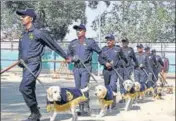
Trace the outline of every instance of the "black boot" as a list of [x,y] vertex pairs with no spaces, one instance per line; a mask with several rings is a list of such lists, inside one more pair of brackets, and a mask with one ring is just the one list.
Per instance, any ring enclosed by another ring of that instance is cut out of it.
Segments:
[[91,114],[89,103],[89,101],[88,101],[84,103],[84,115],[86,116],[90,116]]
[[79,104],[79,111],[77,113],[78,116],[81,116],[84,111],[84,104]]
[[39,109],[36,105],[35,105],[30,108],[30,109],[32,113],[30,117],[29,118],[30,120],[28,121],[40,121],[41,115]]
[[31,113],[27,119],[25,120],[21,120],[24,121],[40,121],[40,119],[34,120],[31,119],[33,116],[34,115],[34,111],[37,112],[38,109],[38,113],[40,108],[38,106],[37,110],[34,108],[34,106],[30,108]]

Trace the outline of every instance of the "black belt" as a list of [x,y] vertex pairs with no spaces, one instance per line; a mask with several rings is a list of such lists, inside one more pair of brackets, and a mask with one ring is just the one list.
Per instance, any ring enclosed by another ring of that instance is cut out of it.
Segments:
[[[80,63],[75,63],[74,66],[76,68],[85,68],[83,64]],[[92,64],[89,62],[85,63],[83,63],[87,66],[90,66]]]

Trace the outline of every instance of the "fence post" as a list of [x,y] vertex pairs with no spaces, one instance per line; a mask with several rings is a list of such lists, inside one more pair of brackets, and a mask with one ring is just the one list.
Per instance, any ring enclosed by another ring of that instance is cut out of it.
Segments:
[[54,51],[54,71],[56,71],[56,61],[55,63],[56,59],[56,53]]

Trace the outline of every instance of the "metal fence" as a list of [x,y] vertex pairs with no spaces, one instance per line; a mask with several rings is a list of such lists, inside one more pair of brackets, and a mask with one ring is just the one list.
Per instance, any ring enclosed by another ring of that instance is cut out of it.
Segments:
[[[5,68],[6,67],[12,63],[17,60],[18,56],[18,41],[3,41],[5,42],[1,42],[1,69]],[[175,73],[175,43],[141,43],[145,46],[149,46],[153,49],[156,49],[158,55],[160,55],[164,52],[167,58],[168,56],[170,63],[169,68],[170,66],[169,72],[174,73]],[[43,66],[43,72],[46,72],[50,70],[55,70],[60,67],[60,63],[46,61],[49,60],[62,60],[64,59],[57,54],[49,49],[50,48],[45,48],[45,52],[43,57],[42,59],[44,60],[42,64]],[[92,64],[93,68],[92,70],[95,74],[99,73],[101,74],[103,67],[101,66],[100,65],[98,69],[98,56],[95,52],[93,55]],[[58,42],[58,43],[65,51],[66,53],[69,42],[66,42],[62,43]],[[130,45],[136,52],[136,45],[139,43],[130,43],[129,47]],[[73,67],[73,65],[71,64],[69,64],[68,67],[71,71]],[[106,45],[106,43],[104,42],[102,42],[100,47],[102,47]],[[116,43],[119,44],[121,43]]]

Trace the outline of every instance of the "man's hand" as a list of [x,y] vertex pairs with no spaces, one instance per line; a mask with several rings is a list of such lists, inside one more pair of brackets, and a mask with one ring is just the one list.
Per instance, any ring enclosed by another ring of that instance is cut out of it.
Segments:
[[109,69],[112,67],[111,63],[108,62],[104,65]]
[[76,55],[72,57],[74,58],[71,59],[72,62],[78,62],[79,61],[79,57]]
[[70,63],[72,59],[70,58],[72,57],[68,57],[65,61],[67,62],[65,63]]
[[[20,61],[18,64],[18,65],[20,68],[24,68],[24,66]],[[21,60],[17,60],[19,61]]]
[[138,69],[139,67],[139,65],[136,65],[135,67],[134,65],[134,69]]
[[144,68],[144,65],[142,64],[139,65],[140,68]]

